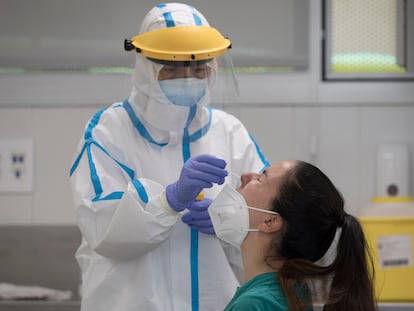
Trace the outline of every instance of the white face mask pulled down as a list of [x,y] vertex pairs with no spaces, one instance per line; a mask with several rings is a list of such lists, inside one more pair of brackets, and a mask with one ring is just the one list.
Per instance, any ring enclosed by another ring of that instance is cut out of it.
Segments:
[[249,209],[270,214],[278,215],[277,212],[266,210],[248,206],[242,195],[227,184],[225,184],[222,190],[209,207],[208,210],[216,235],[220,239],[239,248],[246,237],[249,231],[260,231],[257,229],[249,229]]

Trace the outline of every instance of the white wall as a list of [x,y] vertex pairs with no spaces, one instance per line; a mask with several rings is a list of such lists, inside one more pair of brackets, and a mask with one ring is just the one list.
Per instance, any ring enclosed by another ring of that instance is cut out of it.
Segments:
[[[414,102],[412,103],[384,103],[380,105],[352,104],[315,105],[311,103],[265,104],[254,104],[232,105],[224,108],[240,118],[250,130],[266,155],[270,162],[291,158],[307,160],[317,164],[333,179],[346,198],[348,210],[354,212],[366,204],[374,194],[375,166],[375,144],[383,142],[402,142],[410,144],[412,154],[414,154]],[[32,138],[35,143],[35,186],[34,193],[18,195],[0,193],[0,224],[74,224],[74,215],[68,183],[68,173],[79,138],[88,119],[101,106],[92,104],[78,105],[46,104],[48,105],[0,105],[0,138]],[[414,176],[412,167],[410,176]]]
[[[411,163],[414,145],[414,82],[371,82],[349,83],[340,82],[326,83],[320,81],[320,0],[312,0],[310,36],[310,68],[307,72],[291,74],[239,74],[241,93],[238,104],[229,104],[224,108],[240,118],[250,130],[268,158],[270,162],[291,158],[307,160],[317,164],[329,175],[344,194],[349,212],[356,212],[367,203],[374,194],[375,166],[375,147],[377,143],[394,141],[408,143],[411,151]],[[129,76],[120,75],[58,74],[32,74],[23,75],[0,75],[0,138],[32,138],[35,144],[35,187],[33,193],[19,195],[0,193],[0,224],[75,224],[75,219],[69,186],[68,174],[77,144],[87,120],[97,109],[127,96],[129,91]],[[412,165],[411,176],[414,172]]]

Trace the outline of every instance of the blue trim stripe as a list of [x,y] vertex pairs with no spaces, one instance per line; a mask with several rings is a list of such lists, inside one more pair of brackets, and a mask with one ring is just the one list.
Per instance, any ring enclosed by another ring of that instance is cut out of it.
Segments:
[[[199,311],[199,287],[198,264],[198,249],[199,245],[198,232],[197,230],[190,228],[190,261],[191,283],[192,311]],[[186,126],[183,133],[182,149],[183,157],[184,163],[191,157],[190,144],[190,137],[188,127],[194,119],[197,110],[197,106],[192,106],[190,109],[189,115],[186,122]]]
[[193,120],[195,116],[197,110],[197,106],[192,106],[190,109],[189,113],[184,130],[182,142],[182,150],[184,162],[186,162],[191,156],[190,147],[189,145],[190,141],[190,137],[188,129],[189,126]]
[[[86,150],[90,172],[90,176],[94,190],[95,196],[92,201],[110,200],[114,200],[122,198],[124,192],[120,191],[110,193],[104,197],[101,197],[103,190],[93,159],[91,148],[93,144],[102,151],[118,165],[130,178],[140,198],[144,203],[148,203],[148,196],[145,188],[138,180],[134,179],[135,175],[135,171],[114,158],[109,152],[93,139],[92,134],[93,130],[97,125],[103,112],[108,108],[104,108],[96,113],[91,119],[85,131],[84,137],[85,143],[76,159],[75,160],[70,170],[70,176],[72,176],[79,164]],[[118,104],[116,108],[121,107]]]
[[143,124],[136,115],[127,99],[126,98],[123,102],[123,106],[124,108],[127,112],[131,120],[131,121],[138,131],[142,137],[143,137],[148,141],[153,144],[155,144],[161,147],[167,145],[166,143],[159,143],[154,140],[149,133]]
[[256,142],[254,138],[250,133],[249,135],[256,148],[256,150],[258,154],[264,165],[264,168],[263,166],[262,171],[266,169],[266,168],[270,166],[270,163],[268,162],[260,148]]
[[87,148],[88,144],[89,141],[92,140],[92,131],[98,122],[100,117],[106,108],[104,108],[96,113],[91,119],[85,131],[84,136],[85,141],[86,141],[80,153],[76,159],[70,170],[70,176],[72,176],[72,175],[78,166],[81,159],[84,153]]
[[85,132],[84,137],[84,138],[86,141],[92,138],[92,132],[98,123],[102,115],[107,108],[103,108],[94,115],[90,121]]
[[144,187],[140,181],[136,179],[133,179],[132,182],[137,192],[140,197],[140,198],[144,203],[148,203],[149,199],[146,191]]
[[184,131],[183,137],[182,140],[183,140],[182,145],[182,153],[184,161],[185,163],[191,156],[191,154],[189,142],[189,136],[187,127]]
[[167,29],[169,27],[174,27],[175,25],[175,23],[172,16],[170,12],[167,12],[163,13],[163,14]]
[[90,144],[94,144],[95,145],[100,149],[109,157],[121,167],[128,175],[131,179],[133,179],[135,175],[135,171],[130,168],[117,160],[110,155],[108,151],[95,141],[91,141]]
[[189,126],[193,120],[197,111],[197,105],[194,105],[190,107],[190,110],[189,115],[187,119],[185,127],[188,128]]
[[194,20],[196,25],[199,26],[203,25],[202,24],[202,21],[200,17],[195,13],[193,13]]
[[86,144],[84,144],[81,151],[75,160],[70,170],[69,176],[71,177],[78,166],[81,159],[86,148]]
[[198,232],[197,230],[191,228],[191,241],[190,239],[191,247],[190,263],[191,277],[191,287],[192,307],[192,311],[199,311],[199,289],[198,266],[198,249],[199,245]]
[[166,7],[166,4],[162,3],[158,4],[157,3],[156,7],[161,9],[162,8]]
[[184,163],[191,157],[190,147],[189,142],[190,142],[189,138],[189,134],[188,127],[191,123],[195,116],[195,115],[197,108],[196,106],[192,106],[190,109],[188,117],[186,123],[183,133],[182,144],[182,152]]
[[90,176],[94,190],[96,195],[100,195],[103,191],[99,178],[97,174],[96,168],[94,163],[92,159],[91,147],[91,143],[87,143],[87,151],[88,159],[90,170]]
[[210,107],[206,107],[207,110],[208,108],[209,116],[209,120],[207,124],[203,127],[188,137],[190,143],[195,141],[202,137],[205,133],[206,134],[209,129],[211,125],[212,115],[212,108]]
[[94,198],[91,200],[94,202],[98,201],[113,200],[121,199],[124,193],[125,192],[114,192],[102,198],[99,196],[102,194],[99,194]]
[[[102,198],[101,197],[103,190],[97,173],[92,159],[92,155],[90,149],[93,144],[101,150],[117,164],[121,167],[122,170],[126,172],[133,182],[135,174],[135,171],[130,168],[117,160],[110,155],[108,151],[95,141],[91,140],[91,141],[87,142],[88,158],[91,174],[91,178],[95,191],[96,196],[92,201],[108,200],[119,199],[123,196],[123,192],[115,192],[108,195]],[[142,201],[147,200],[147,195],[145,190],[141,189],[138,193],[140,197],[146,199]]]

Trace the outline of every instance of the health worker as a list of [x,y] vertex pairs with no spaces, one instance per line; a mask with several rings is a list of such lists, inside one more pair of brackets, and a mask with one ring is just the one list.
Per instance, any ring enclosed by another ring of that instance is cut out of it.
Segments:
[[176,3],[158,4],[145,16],[139,34],[125,41],[125,49],[137,55],[130,97],[97,112],[87,124],[70,171],[70,177],[78,225],[82,234],[82,242],[76,254],[82,273],[82,311],[114,310],[119,311],[213,311],[222,310],[231,298],[243,275],[239,248],[222,241],[216,237],[207,209],[222,186],[238,183],[233,177],[247,171],[261,172],[269,164],[242,123],[235,117],[223,111],[209,107],[213,86],[218,77],[218,57],[225,57],[231,45],[231,41],[210,25],[202,14],[191,5]]

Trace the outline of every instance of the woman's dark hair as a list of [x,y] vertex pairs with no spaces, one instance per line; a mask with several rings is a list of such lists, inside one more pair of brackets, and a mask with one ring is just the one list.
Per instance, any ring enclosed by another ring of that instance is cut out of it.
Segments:
[[[367,311],[376,310],[372,280],[374,276],[372,260],[361,226],[357,219],[344,211],[344,202],[343,197],[326,175],[316,167],[306,162],[296,161],[295,166],[286,173],[282,180],[276,197],[273,203],[273,210],[279,213],[284,222],[282,232],[272,241],[266,261],[270,266],[273,259],[283,259],[284,263],[278,272],[278,277],[288,301],[289,309],[294,311],[305,310],[306,304],[310,304],[312,300],[304,301],[298,297],[298,288],[306,288],[310,281],[321,280],[327,280],[331,282],[327,292],[322,296],[326,299],[324,310],[329,311]],[[334,239],[339,227],[341,230],[335,258],[331,264],[323,266],[314,263],[324,256]]]

